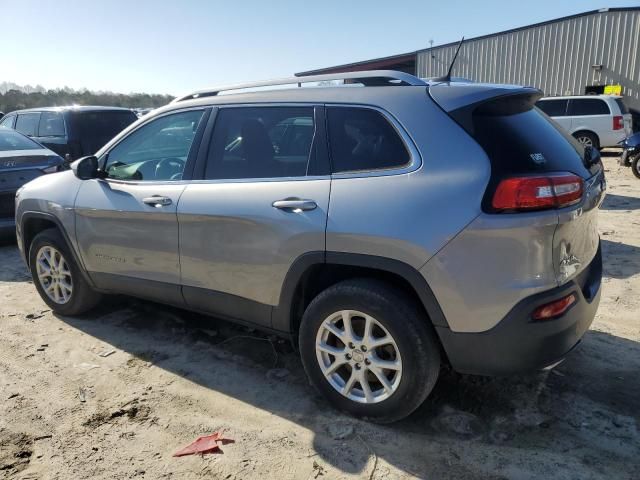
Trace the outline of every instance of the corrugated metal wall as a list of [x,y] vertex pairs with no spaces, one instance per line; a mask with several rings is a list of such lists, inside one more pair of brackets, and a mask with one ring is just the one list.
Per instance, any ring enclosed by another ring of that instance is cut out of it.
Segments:
[[[606,11],[469,41],[463,44],[452,75],[482,82],[507,83],[527,85],[539,88],[549,95],[584,95],[585,86],[617,84],[622,85],[627,104],[640,109],[640,11]],[[450,45],[417,52],[417,74],[421,77],[443,76],[451,62],[456,46]],[[601,72],[591,67],[595,64],[603,64]]]

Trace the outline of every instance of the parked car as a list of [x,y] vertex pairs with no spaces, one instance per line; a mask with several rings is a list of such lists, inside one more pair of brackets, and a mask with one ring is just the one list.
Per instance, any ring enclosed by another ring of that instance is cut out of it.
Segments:
[[12,128],[30,137],[64,157],[68,154],[72,160],[83,156],[92,155],[117,134],[137,119],[136,114],[129,109],[112,107],[76,106],[72,107],[55,107],[20,110],[9,113],[0,122],[0,126]]
[[605,95],[587,95],[581,96],[547,97],[539,100],[535,105],[557,122],[581,143],[595,148],[618,147],[620,142],[632,133],[632,117],[621,96]]
[[[32,273],[37,290],[54,312],[76,316],[97,305],[103,293],[125,293],[236,321],[297,339],[304,367],[313,384],[339,409],[380,422],[392,422],[414,411],[432,390],[443,362],[464,373],[499,375],[554,367],[572,350],[592,323],[599,301],[602,267],[596,217],[604,192],[604,172],[596,150],[584,148],[533,106],[542,93],[534,88],[452,82],[429,83],[402,72],[376,71],[299,78],[232,87],[232,91],[213,89],[186,95],[144,117],[92,156],[74,162],[71,171],[32,181],[17,193],[18,246]],[[346,78],[362,87],[266,88],[275,86]]]
[[44,174],[56,172],[61,169],[64,163],[62,158],[58,155],[29,138],[13,130],[0,127],[0,234],[15,233],[14,210],[16,190],[29,181]]
[[640,132],[637,132],[626,138],[621,144],[623,151],[618,163],[622,166],[630,166],[634,175],[640,179]]

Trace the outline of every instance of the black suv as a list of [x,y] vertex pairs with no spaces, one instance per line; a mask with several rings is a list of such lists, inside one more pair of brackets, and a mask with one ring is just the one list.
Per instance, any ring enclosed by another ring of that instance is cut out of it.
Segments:
[[54,107],[38,108],[14,111],[4,116],[0,122],[0,126],[12,128],[23,134],[33,138],[43,145],[52,150],[64,158],[68,154],[72,160],[93,154],[121,131],[137,119],[135,113],[129,109],[113,107],[85,106],[76,106],[72,107]]

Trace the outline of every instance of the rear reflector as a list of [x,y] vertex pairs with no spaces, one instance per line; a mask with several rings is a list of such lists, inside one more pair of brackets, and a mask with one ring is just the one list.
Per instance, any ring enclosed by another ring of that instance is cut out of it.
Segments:
[[515,177],[502,180],[497,187],[492,202],[492,207],[498,211],[536,210],[565,207],[579,202],[583,193],[583,180],[578,176],[568,173],[560,173],[541,176]]
[[614,116],[613,119],[613,130],[619,130],[624,128],[624,125],[623,116]]
[[535,320],[545,320],[557,317],[565,313],[577,301],[575,295],[572,293],[565,297],[537,308],[533,311],[532,318]]

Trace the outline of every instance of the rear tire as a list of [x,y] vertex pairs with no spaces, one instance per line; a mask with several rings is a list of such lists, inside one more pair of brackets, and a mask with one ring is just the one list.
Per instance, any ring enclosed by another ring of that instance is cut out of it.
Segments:
[[632,159],[631,164],[632,171],[635,176],[639,179],[640,179],[640,154],[638,154]]
[[600,149],[599,141],[598,137],[594,133],[585,131],[574,132],[573,136],[584,146],[591,146],[595,149]]
[[44,302],[56,313],[63,315],[79,315],[95,307],[103,297],[93,290],[87,282],[75,261],[67,244],[60,232],[53,228],[42,231],[35,236],[29,248],[29,264],[34,284]]
[[425,315],[410,297],[387,283],[371,279],[354,279],[341,282],[323,291],[310,303],[303,316],[299,334],[300,353],[305,370],[312,383],[334,406],[355,416],[366,418],[378,423],[390,423],[406,417],[422,404],[435,385],[440,369],[439,345]]

